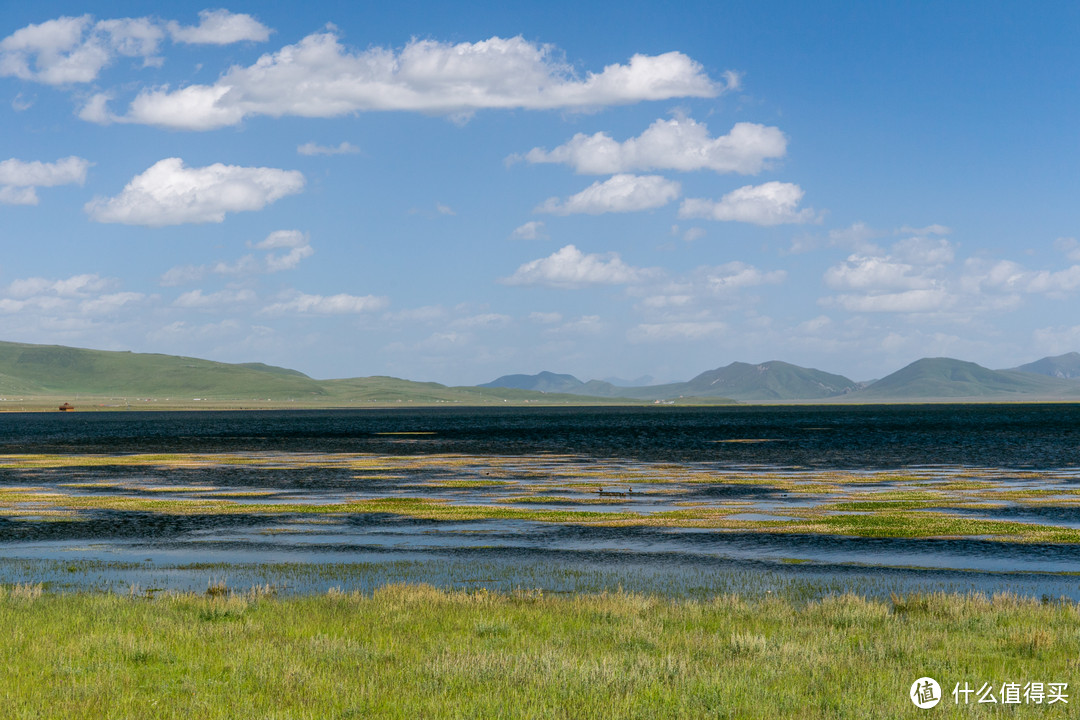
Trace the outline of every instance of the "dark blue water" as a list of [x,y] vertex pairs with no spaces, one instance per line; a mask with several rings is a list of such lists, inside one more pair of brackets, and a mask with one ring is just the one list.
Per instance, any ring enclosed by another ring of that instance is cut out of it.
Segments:
[[[459,523],[370,514],[317,519],[307,515],[270,514],[176,515],[114,510],[79,510],[77,523],[5,516],[0,508],[0,583],[44,580],[62,587],[147,585],[188,589],[228,573],[254,584],[273,582],[305,592],[335,586],[362,588],[403,579],[453,586],[538,587],[558,591],[622,587],[645,591],[769,591],[808,583],[824,593],[847,589],[872,593],[943,589],[1015,592],[1080,599],[1080,545],[1001,543],[986,539],[884,539],[661,528],[611,528],[500,520]],[[573,457],[578,469],[605,463],[676,463],[701,468],[790,471],[939,469],[943,476],[965,469],[1058,471],[1058,487],[1074,482],[1080,462],[1080,405],[1013,405],[571,408],[455,408],[323,411],[24,413],[0,414],[0,454],[229,453],[428,455],[447,454],[497,458]],[[459,490],[409,484],[455,477],[455,467],[424,468],[406,479],[362,478],[346,467],[207,466],[190,468],[117,466],[26,470],[0,468],[0,487],[32,485],[69,494],[71,481],[116,484],[107,495],[128,484],[216,487],[220,490],[267,490],[289,502],[340,502],[343,497],[423,496],[452,498]],[[791,498],[755,485],[698,485],[670,498],[634,495],[632,503],[754,501],[781,509]],[[1006,509],[1018,519],[1073,528],[1080,517],[1076,506]],[[204,563],[224,563],[209,574]]]
[[[577,454],[602,458],[819,468],[875,469],[933,465],[1042,469],[1080,466],[1080,404],[1009,404],[999,405],[824,406],[690,408],[670,407],[620,408],[458,408],[316,411],[54,413],[50,414],[0,414],[0,453],[43,452],[222,452],[255,451],[384,453],[389,454],[457,453],[479,455]],[[425,432],[433,434],[406,438],[386,433]],[[724,442],[733,440],[768,440],[754,443]]]

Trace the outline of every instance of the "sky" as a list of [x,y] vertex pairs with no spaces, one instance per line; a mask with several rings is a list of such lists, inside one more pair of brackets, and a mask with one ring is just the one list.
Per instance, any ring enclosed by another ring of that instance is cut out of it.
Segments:
[[323,378],[385,375],[457,385],[479,384],[509,373],[563,372],[587,379],[679,381],[732,362],[786,361],[866,380],[884,376],[921,357],[955,357],[999,369],[1080,349],[1080,6],[1073,3],[640,2],[469,3],[237,2],[224,7],[187,2],[0,2],[0,340],[271,363]]

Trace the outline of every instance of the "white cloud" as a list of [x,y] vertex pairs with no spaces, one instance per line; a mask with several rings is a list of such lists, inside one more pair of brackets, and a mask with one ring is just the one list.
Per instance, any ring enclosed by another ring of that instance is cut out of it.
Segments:
[[518,227],[511,233],[511,238],[515,239],[526,240],[547,239],[547,235],[544,232],[544,221],[529,221]]
[[0,204],[15,205],[37,205],[39,201],[35,188],[29,187],[0,186]]
[[249,245],[252,247],[265,250],[275,249],[296,248],[307,246],[309,243],[309,236],[301,231],[297,230],[280,230],[271,232],[264,240]]
[[823,315],[819,315],[798,325],[797,329],[801,332],[813,335],[817,334],[833,325],[833,323],[830,317]]
[[585,315],[569,321],[557,327],[554,327],[544,330],[545,335],[552,337],[579,336],[596,336],[605,329],[605,325],[598,315]]
[[110,315],[123,307],[143,302],[146,298],[145,294],[134,292],[119,292],[99,296],[95,298],[82,301],[79,306],[80,312],[86,315]]
[[248,303],[255,300],[255,292],[246,289],[236,290],[225,290],[204,295],[201,289],[197,289],[182,294],[173,302],[173,306],[183,308],[196,308],[200,309],[213,308],[219,308],[240,303]]
[[[706,313],[712,312],[719,306],[731,306],[744,300],[740,291],[759,286],[780,284],[786,281],[787,273],[783,270],[764,271],[752,265],[737,260],[717,266],[702,266],[676,279],[665,279],[660,274],[661,282],[641,285],[629,289],[629,294],[641,298],[637,308],[654,313],[661,310],[664,322],[692,320],[696,322],[704,320],[702,315],[693,313],[692,307],[707,308]],[[680,311],[677,318],[671,315],[671,311]]]
[[1066,255],[1069,260],[1076,261],[1080,261],[1080,243],[1076,238],[1070,237],[1059,237],[1055,242],[1055,248],[1060,252]]
[[627,174],[618,174],[604,181],[597,181],[584,190],[561,202],[556,198],[550,198],[534,211],[559,215],[580,214],[599,214],[613,212],[631,212],[658,208],[677,198],[680,192],[680,184],[660,176],[639,176]]
[[880,237],[884,234],[863,222],[856,222],[846,228],[830,230],[829,235],[829,245],[848,248],[863,254],[875,254],[880,252],[880,248],[872,241]]
[[309,238],[307,234],[297,230],[279,230],[271,233],[262,241],[252,246],[258,249],[266,250],[279,249],[288,249],[288,253],[280,254],[268,254],[265,260],[265,266],[266,272],[276,272],[295,268],[302,260],[314,254],[314,250],[309,243]]
[[579,288],[591,285],[623,284],[637,281],[645,275],[646,271],[626,265],[616,253],[600,254],[584,254],[573,245],[568,245],[545,258],[537,259],[521,265],[513,275],[499,281],[509,285],[544,285],[563,288]]
[[417,308],[405,309],[393,312],[388,312],[383,315],[383,319],[394,324],[405,322],[417,322],[428,323],[440,320],[446,316],[447,312],[442,306],[423,306]]
[[722,221],[735,221],[767,226],[782,224],[811,222],[817,219],[813,209],[798,209],[805,192],[797,185],[773,181],[757,186],[744,186],[725,195],[717,202],[704,199],[685,199],[680,207],[679,218],[704,218]]
[[188,265],[174,267],[163,273],[158,282],[163,286],[176,286],[198,281],[210,273],[221,275],[251,275],[263,273],[272,273],[295,268],[304,259],[314,254],[314,250],[310,245],[309,235],[299,230],[279,230],[270,233],[266,238],[256,243],[248,243],[249,247],[265,251],[282,250],[289,251],[284,253],[269,252],[261,258],[251,254],[245,255],[232,262],[219,261],[211,265]]
[[185,265],[171,268],[161,275],[159,279],[159,284],[164,287],[169,287],[187,284],[193,282],[200,280],[205,276],[208,270],[206,266]]
[[490,313],[486,313],[457,319],[451,323],[451,327],[460,328],[491,328],[504,327],[508,325],[512,322],[512,318],[504,314]]
[[13,76],[21,79],[55,85],[92,82],[118,56],[142,58],[144,66],[158,65],[162,60],[155,55],[165,33],[150,18],[124,18],[94,22],[90,14],[79,17],[63,17],[23,27],[0,41],[0,76]]
[[329,156],[347,154],[356,154],[361,152],[360,148],[346,141],[342,141],[338,146],[325,146],[319,145],[313,142],[308,142],[297,147],[297,152],[302,155],[308,156],[321,155],[325,155]]
[[38,201],[36,188],[72,184],[84,185],[90,162],[82,158],[71,156],[52,163],[36,161],[28,162],[12,158],[0,162],[0,203],[15,205],[36,205]]
[[563,315],[557,312],[543,312],[535,311],[530,313],[529,317],[530,321],[541,324],[549,325],[561,322]]
[[680,321],[676,322],[652,323],[639,324],[628,331],[628,338],[631,342],[640,343],[660,342],[690,340],[698,340],[721,337],[727,331],[727,325],[720,321]]
[[143,173],[132,179],[120,194],[112,198],[97,198],[84,206],[91,218],[99,222],[118,223],[156,227],[189,223],[223,222],[226,212],[252,211],[261,209],[266,205],[288,195],[300,192],[304,185],[304,177],[300,172],[261,167],[226,166],[220,163],[200,168],[188,168],[180,158],[167,158],[156,163]]
[[224,45],[243,41],[264,42],[268,39],[272,31],[247,14],[235,14],[223,9],[217,10],[203,10],[199,12],[200,23],[196,26],[183,26],[172,20],[167,25],[168,30],[174,41],[182,43]]
[[7,294],[16,298],[24,298],[46,294],[69,298],[85,297],[106,289],[114,284],[113,280],[103,278],[95,274],[80,274],[65,279],[53,280],[37,277],[14,280],[8,287]]
[[1059,271],[1031,271],[1012,261],[1003,260],[990,264],[980,260],[970,259],[965,263],[965,273],[961,282],[971,292],[985,292],[983,291],[1040,294],[1062,297],[1080,288],[1080,265],[1074,265]]
[[950,242],[943,238],[934,239],[923,236],[916,236],[894,243],[892,247],[892,253],[901,259],[914,265],[931,266],[938,266],[952,263],[955,256],[954,248]]
[[683,171],[708,170],[724,173],[756,174],[764,168],[766,160],[783,157],[786,152],[786,136],[777,128],[751,123],[737,123],[728,135],[711,138],[705,125],[697,123],[692,118],[679,117],[669,120],[657,120],[638,137],[619,143],[603,132],[591,135],[577,134],[567,143],[549,152],[541,148],[534,148],[523,157],[530,163],[561,163],[573,166],[579,174],[610,174],[633,171],[671,169]]
[[944,289],[937,288],[933,289],[915,289],[902,292],[865,295],[842,295],[823,301],[827,305],[835,304],[845,309],[854,312],[917,313],[937,312],[946,309],[951,305],[953,298]]
[[780,270],[764,272],[753,266],[739,261],[736,261],[712,268],[703,268],[698,271],[704,274],[707,286],[714,292],[725,292],[767,284],[780,284],[786,280],[787,274],[785,270]]
[[1033,331],[1033,336],[1036,346],[1042,349],[1041,352],[1051,355],[1057,355],[1075,351],[1080,345],[1080,325],[1062,326],[1040,328]]
[[462,115],[481,109],[503,108],[548,109],[582,109],[682,97],[715,97],[730,86],[710,80],[701,65],[678,51],[655,56],[634,55],[627,64],[613,64],[580,80],[551,46],[533,44],[519,36],[456,44],[414,39],[399,51],[378,47],[356,52],[343,47],[333,31],[310,34],[298,43],[262,57],[251,67],[232,67],[213,85],[194,85],[172,91],[167,87],[144,91],[131,103],[126,121],[199,131],[235,124],[252,115],[318,117],[334,117],[362,111],[399,110]]
[[844,263],[828,268],[824,277],[826,284],[835,289],[865,290],[870,291],[886,289],[918,289],[930,287],[934,284],[934,280],[926,276],[909,264],[898,262],[889,257],[872,257],[852,255]]
[[12,99],[11,106],[17,112],[22,112],[31,108],[36,100],[36,98],[25,98],[21,92]]
[[677,307],[683,307],[692,304],[694,300],[693,296],[689,294],[659,294],[645,297],[640,304],[647,309],[661,309]]
[[919,236],[934,235],[946,235],[951,234],[952,230],[946,226],[938,224],[932,224],[927,226],[919,228],[905,225],[896,230],[896,234],[907,234]]
[[384,309],[390,303],[387,298],[370,295],[364,296],[357,296],[346,294],[338,294],[330,296],[296,293],[287,299],[264,308],[261,312],[268,314],[300,314],[323,315],[358,314]]

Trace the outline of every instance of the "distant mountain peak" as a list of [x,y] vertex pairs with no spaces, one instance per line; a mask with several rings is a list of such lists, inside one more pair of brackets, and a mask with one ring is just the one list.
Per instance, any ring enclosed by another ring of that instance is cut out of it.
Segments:
[[1080,378],[1080,352],[1070,352],[1059,356],[1049,357],[1014,368],[1015,371],[1035,374],[1064,379]]

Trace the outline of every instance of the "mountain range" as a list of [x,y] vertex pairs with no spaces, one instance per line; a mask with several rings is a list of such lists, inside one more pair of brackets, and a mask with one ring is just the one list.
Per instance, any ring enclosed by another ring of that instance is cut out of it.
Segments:
[[1012,369],[992,370],[973,363],[949,358],[924,358],[878,380],[861,383],[842,376],[778,361],[753,364],[738,362],[702,373],[687,382],[639,387],[618,387],[602,381],[583,382],[571,375],[543,372],[536,375],[508,375],[480,386],[489,388],[508,387],[524,390],[655,401],[677,398],[727,398],[742,402],[830,401],[857,402],[930,401],[934,400],[1041,399],[1080,400],[1080,353],[1073,352],[1065,355],[1050,357]]
[[617,385],[603,380],[582,381],[572,375],[543,372],[533,375],[508,375],[476,387],[457,387],[378,376],[318,381],[296,370],[257,363],[229,364],[187,357],[0,342],[0,400],[13,396],[44,397],[74,396],[288,402],[316,406],[347,406],[390,402],[455,403],[478,405],[514,403],[573,404],[664,402],[704,403],[851,402],[894,402],[955,400],[1055,400],[1080,402],[1080,352],[1049,357],[1011,369],[992,370],[973,363],[949,358],[924,358],[874,382],[860,383],[840,375],[778,361],[753,364],[738,362],[702,373],[685,382],[638,386]]

